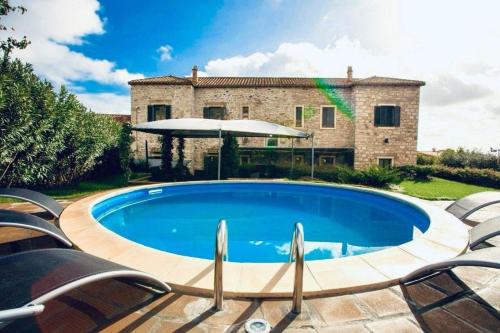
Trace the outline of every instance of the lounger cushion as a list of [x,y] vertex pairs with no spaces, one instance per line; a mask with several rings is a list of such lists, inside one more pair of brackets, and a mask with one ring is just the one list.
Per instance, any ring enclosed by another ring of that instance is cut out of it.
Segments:
[[59,241],[68,247],[72,247],[71,241],[66,237],[62,231],[51,223],[37,216],[17,211],[7,210],[0,209],[0,227],[6,226],[24,228],[30,229],[46,233]]
[[482,222],[470,230],[470,248],[473,249],[480,244],[485,241],[500,234],[500,216]]
[[0,196],[9,197],[23,200],[28,201],[43,208],[52,214],[54,217],[59,218],[64,208],[55,200],[48,196],[39,192],[34,191],[26,189],[18,188],[0,188]]
[[482,208],[493,204],[500,203],[500,191],[486,191],[484,192],[476,193],[465,197],[456,201],[446,208],[446,212],[447,211],[462,220],[466,218],[476,211]]
[[[23,306],[44,295],[69,283],[98,274],[107,272],[136,271],[118,264],[76,250],[64,249],[43,249],[18,253],[0,258],[0,297],[0,310],[4,310]],[[156,286],[164,290],[164,284],[159,282]],[[152,278],[148,282],[154,283],[156,279]]]
[[401,279],[401,283],[408,283],[419,279],[440,271],[451,269],[458,266],[473,266],[486,267],[500,269],[500,248],[494,247],[471,251],[452,259],[428,265],[414,271]]

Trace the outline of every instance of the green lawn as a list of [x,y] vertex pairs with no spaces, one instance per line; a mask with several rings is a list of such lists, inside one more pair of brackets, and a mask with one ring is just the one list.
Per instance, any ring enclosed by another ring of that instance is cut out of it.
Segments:
[[493,191],[497,189],[473,185],[437,178],[432,178],[428,181],[416,181],[406,180],[401,182],[400,186],[405,194],[428,200],[455,200],[470,194],[483,191]]

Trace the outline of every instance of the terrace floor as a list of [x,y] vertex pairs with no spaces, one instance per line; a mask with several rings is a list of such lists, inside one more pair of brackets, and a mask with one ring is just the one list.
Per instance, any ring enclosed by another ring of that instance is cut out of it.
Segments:
[[[244,332],[244,322],[250,318],[264,318],[273,326],[272,332],[463,332],[500,332],[500,271],[491,269],[470,267],[455,269],[451,272],[442,274],[426,281],[406,287],[399,286],[367,292],[304,300],[302,315],[290,315],[291,300],[231,299],[225,300],[223,312],[213,312],[211,299],[172,292],[158,298],[148,291],[131,286],[123,281],[113,280],[95,283],[66,294],[48,303],[45,312],[35,319],[17,321],[5,328],[6,332],[163,332]],[[12,245],[0,245],[0,254],[27,248],[48,246],[50,241],[44,237],[37,237],[30,240],[21,240]],[[471,218],[472,224],[500,214],[500,204],[474,214]],[[0,204],[0,208],[9,208],[37,213],[37,208],[28,204],[16,203],[12,204]],[[0,235],[0,240],[23,238],[19,230],[5,228]],[[495,246],[500,246],[499,236],[490,243]],[[446,206],[447,202],[432,202],[442,207]],[[39,236],[33,232],[29,236]]]

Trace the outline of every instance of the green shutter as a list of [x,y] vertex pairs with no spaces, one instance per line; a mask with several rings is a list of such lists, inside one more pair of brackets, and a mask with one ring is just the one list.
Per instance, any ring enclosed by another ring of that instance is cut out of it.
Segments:
[[204,107],[203,110],[203,118],[208,119],[210,119],[210,116],[209,107]]
[[153,105],[148,105],[147,110],[148,110],[147,117],[147,121],[149,122],[154,121],[154,114]]

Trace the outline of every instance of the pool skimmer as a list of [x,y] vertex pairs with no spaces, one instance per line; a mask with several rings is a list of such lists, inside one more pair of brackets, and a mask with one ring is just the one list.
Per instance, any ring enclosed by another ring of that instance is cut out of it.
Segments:
[[245,324],[245,329],[247,333],[269,333],[271,329],[270,325],[266,320],[262,319],[249,319]]

